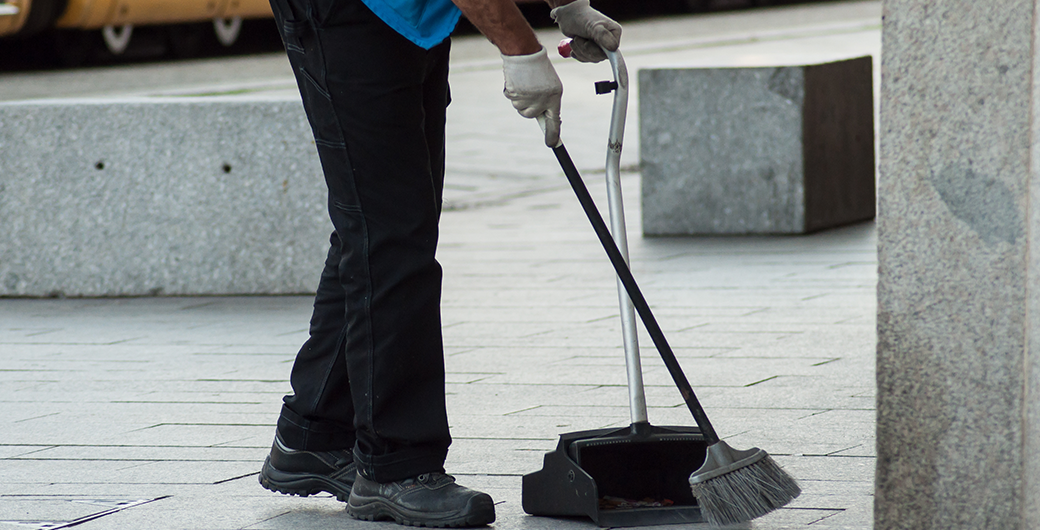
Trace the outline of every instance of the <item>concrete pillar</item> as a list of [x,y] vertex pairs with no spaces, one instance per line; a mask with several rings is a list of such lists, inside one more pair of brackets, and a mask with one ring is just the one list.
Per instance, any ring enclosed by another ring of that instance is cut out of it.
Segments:
[[1040,529],[1040,341],[1040,186],[1038,62],[1038,0],[884,0],[879,201],[878,365],[878,464],[876,480],[875,528],[881,529]]

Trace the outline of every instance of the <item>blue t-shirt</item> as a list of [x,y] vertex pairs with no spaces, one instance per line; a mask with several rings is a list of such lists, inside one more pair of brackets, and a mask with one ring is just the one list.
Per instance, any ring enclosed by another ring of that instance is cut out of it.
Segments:
[[460,17],[461,13],[451,0],[362,0],[368,8],[388,25],[410,41],[425,49],[429,49],[441,43],[454,29]]

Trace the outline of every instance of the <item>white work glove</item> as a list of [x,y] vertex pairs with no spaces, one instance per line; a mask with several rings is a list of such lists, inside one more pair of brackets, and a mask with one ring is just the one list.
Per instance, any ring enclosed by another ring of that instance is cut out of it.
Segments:
[[504,93],[519,113],[526,118],[537,118],[544,115],[545,144],[552,148],[559,144],[560,128],[561,123],[560,111],[563,86],[543,47],[540,51],[530,55],[512,56],[502,55],[505,82]]
[[551,11],[552,18],[559,26],[563,34],[573,39],[571,45],[573,57],[582,62],[599,62],[607,58],[602,48],[615,52],[619,46],[622,30],[621,26],[616,22],[590,6],[589,0],[576,0],[568,4],[556,8]]

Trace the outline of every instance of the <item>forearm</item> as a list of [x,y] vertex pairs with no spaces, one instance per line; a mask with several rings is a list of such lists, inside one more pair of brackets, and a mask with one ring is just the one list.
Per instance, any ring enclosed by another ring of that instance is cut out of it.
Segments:
[[541,46],[531,27],[521,13],[513,0],[452,0],[459,8],[471,23],[487,37],[489,41],[497,47],[503,55],[529,55],[539,51]]

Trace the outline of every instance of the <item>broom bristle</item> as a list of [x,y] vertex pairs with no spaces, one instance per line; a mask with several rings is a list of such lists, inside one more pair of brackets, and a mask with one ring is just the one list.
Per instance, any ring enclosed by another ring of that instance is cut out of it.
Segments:
[[702,514],[707,522],[714,526],[723,526],[745,522],[764,515],[785,505],[802,493],[797,482],[767,455],[764,457],[751,464],[699,483],[691,484],[691,488],[700,505]]

